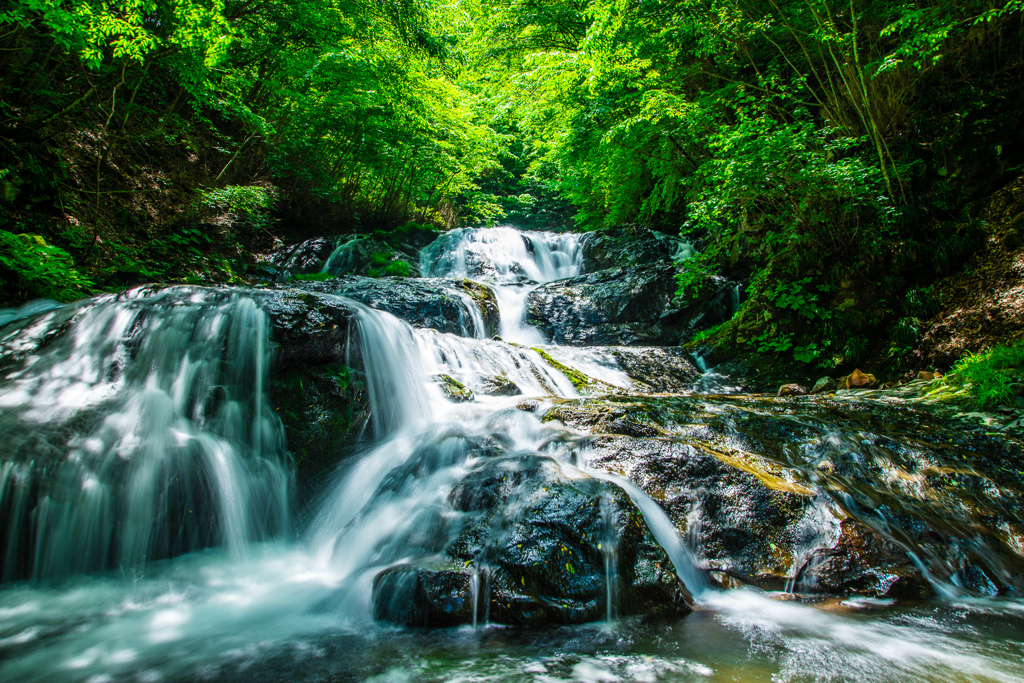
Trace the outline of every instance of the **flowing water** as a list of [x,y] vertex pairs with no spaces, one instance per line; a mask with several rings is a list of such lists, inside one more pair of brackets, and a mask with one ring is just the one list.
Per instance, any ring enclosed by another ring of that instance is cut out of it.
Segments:
[[[49,303],[8,313],[0,333],[0,432],[7,447],[0,463],[0,536],[5,584],[0,589],[0,681],[366,680],[385,681],[1015,681],[1024,679],[1024,602],[1011,596],[987,597],[974,590],[948,591],[944,600],[792,599],[791,592],[813,593],[813,571],[797,574],[838,535],[836,494],[811,496],[800,519],[787,594],[716,589],[702,566],[698,506],[683,538],[663,508],[632,481],[591,459],[586,434],[540,418],[551,407],[581,400],[575,386],[534,350],[544,339],[525,322],[525,301],[532,287],[582,272],[579,237],[500,229],[452,231],[421,254],[423,274],[477,278],[495,290],[501,308],[503,341],[467,338],[418,328],[339,296],[335,301],[353,312],[376,441],[344,459],[307,514],[298,517],[287,444],[268,397],[273,351],[263,297],[257,291],[195,288],[143,289],[62,308]],[[472,617],[465,626],[429,631],[389,626],[373,620],[372,582],[383,570],[439,559],[469,521],[450,504],[452,491],[495,456],[543,461],[569,479],[597,478],[607,489],[601,500],[604,619],[591,624],[524,630],[495,625],[488,617],[493,565],[482,555],[469,566]],[[697,611],[680,620],[651,621],[618,615],[617,578],[623,570],[610,495],[621,489],[633,501],[694,600]],[[630,378],[608,350],[543,347],[550,356],[622,391],[631,389]],[[801,457],[864,451],[839,424],[793,445]],[[434,378],[445,374],[476,392],[474,401],[448,401]],[[737,403],[690,395],[712,414],[729,414]],[[520,395],[487,395],[496,375],[517,386]]]

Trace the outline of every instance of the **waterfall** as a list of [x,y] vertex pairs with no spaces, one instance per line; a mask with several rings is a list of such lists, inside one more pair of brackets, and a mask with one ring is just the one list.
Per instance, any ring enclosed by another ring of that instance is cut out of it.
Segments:
[[527,345],[540,345],[545,342],[539,331],[526,324],[526,301],[530,292],[541,284],[578,275],[582,272],[583,260],[580,236],[573,233],[525,232],[505,226],[492,228],[463,228],[452,230],[421,251],[420,270],[426,276],[468,278],[489,284],[495,290],[501,316],[501,335],[504,340]]
[[222,291],[178,288],[164,291],[146,289],[98,299],[89,306],[66,307],[4,329],[3,350],[20,350],[25,359],[0,381],[0,435],[8,445],[0,479],[0,509],[7,509],[3,553],[3,579],[46,578],[125,565],[130,566],[218,544],[240,554],[250,541],[282,534],[289,526],[287,493],[290,478],[284,466],[283,426],[267,405],[264,389],[270,358],[267,317],[247,296]]
[[[451,231],[420,254],[424,273],[478,279],[498,292],[504,341],[481,338],[482,320],[460,320],[463,336],[422,329],[345,297],[333,297],[352,325],[328,327],[323,308],[310,305],[308,317],[275,308],[274,297],[314,297],[309,291],[147,287],[72,305],[38,302],[0,314],[0,570],[0,679],[21,681],[369,679],[374,680],[666,680],[746,676],[792,680],[1021,680],[1024,605],[1014,598],[969,596],[1001,589],[982,585],[966,560],[992,552],[986,568],[1001,560],[981,537],[948,554],[928,535],[909,537],[904,513],[890,501],[930,502],[925,480],[933,469],[971,483],[969,469],[945,468],[946,435],[916,434],[904,444],[890,444],[854,423],[825,427],[799,417],[803,404],[768,398],[673,395],[585,398],[549,358],[624,392],[635,387],[619,350],[547,346],[538,354],[539,334],[524,323],[525,298],[536,285],[582,272],[579,237],[500,228]],[[822,600],[827,609],[773,599],[755,590],[718,590],[702,567],[725,573],[714,538],[764,513],[792,516],[777,542],[788,591],[829,584],[850,517],[904,550],[947,601]],[[327,329],[328,351],[370,401],[373,440],[348,443],[314,501],[289,501],[293,481],[282,425],[269,405],[274,340]],[[727,470],[700,448],[679,445],[715,437],[713,414],[732,426],[712,451],[755,450],[783,470],[811,472],[808,480],[769,476],[781,489],[715,517],[748,487],[744,469]],[[452,607],[455,628],[429,632],[375,625],[376,586],[395,587],[394,601],[414,611],[428,596]],[[603,623],[532,632],[492,626],[524,606]],[[690,593],[699,612],[682,620],[632,620],[627,615],[652,594],[661,607]],[[1005,517],[1006,489],[987,481],[981,490],[986,506]],[[964,510],[949,506],[929,530],[970,521]],[[672,478],[685,468],[698,481],[716,481],[682,490]],[[448,579],[432,596],[415,592],[427,576]],[[705,391],[723,390],[730,378],[705,374]],[[759,450],[752,443],[777,428],[786,436]],[[660,433],[627,436],[646,419],[649,414]],[[818,492],[792,504],[798,484]],[[335,253],[333,266],[343,267],[352,245]],[[442,382],[462,384],[462,394],[443,393]],[[874,473],[898,472],[880,486]],[[292,535],[291,507],[302,511]],[[551,576],[549,593],[532,592]],[[680,242],[677,259],[693,253]],[[672,519],[687,527],[682,539]]]

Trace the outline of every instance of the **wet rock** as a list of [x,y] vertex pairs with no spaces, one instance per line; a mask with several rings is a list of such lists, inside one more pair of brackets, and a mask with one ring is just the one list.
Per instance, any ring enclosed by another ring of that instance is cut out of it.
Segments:
[[936,372],[928,371],[919,371],[915,379],[928,381],[942,376]]
[[502,375],[496,376],[489,376],[481,378],[478,383],[478,390],[481,394],[491,396],[514,396],[522,394],[522,390],[511,380],[507,377]]
[[851,519],[841,522],[841,535],[835,547],[818,550],[800,570],[799,583],[820,593],[844,595],[853,594],[881,598],[923,598],[933,594],[932,588],[903,550],[882,538],[865,526]]
[[778,390],[778,397],[802,396],[808,393],[807,389],[804,386],[794,383],[784,385]]
[[636,389],[657,392],[678,392],[692,390],[702,374],[683,350],[677,347],[611,347],[609,351],[620,367],[637,385]]
[[538,401],[531,399],[527,399],[517,404],[516,409],[526,412],[536,412],[540,408],[540,404]]
[[267,313],[271,321],[271,338],[276,348],[276,369],[280,372],[285,372],[298,368],[336,362],[342,357],[354,332],[354,312],[351,307],[333,297],[300,289],[276,289],[254,290],[250,293]]
[[474,397],[473,391],[453,378],[449,375],[435,375],[432,379],[438,384],[446,398],[455,402],[463,402],[472,401]]
[[838,380],[838,390],[861,389],[866,389],[875,388],[878,383],[874,375],[864,373],[856,368],[852,373]]
[[643,226],[619,226],[619,227],[586,233],[581,240],[581,247],[585,272],[591,272],[629,265],[642,265],[682,258],[693,253],[680,248],[685,244],[677,238],[653,231]]
[[373,619],[408,627],[425,627],[440,628],[473,622],[473,606],[469,575],[463,572],[399,566],[382,572],[373,579]]
[[262,257],[262,261],[273,264],[279,271],[297,274],[318,273],[336,248],[336,238],[318,237],[297,244],[284,247]]
[[555,343],[576,346],[596,345],[651,346],[673,345],[679,342],[685,326],[672,302],[676,287],[674,265],[670,263],[610,269],[546,284],[530,293],[527,306],[528,322],[536,326]]
[[299,286],[308,291],[345,296],[377,310],[389,312],[414,326],[467,336],[490,337],[500,329],[500,319],[496,299],[491,288],[467,280],[457,279],[371,278],[355,276],[346,276],[318,282],[304,282]]
[[[798,527],[811,498],[786,487],[786,481],[773,477],[766,469],[764,479],[717,458],[691,445],[655,439],[645,439],[623,436],[602,436],[592,442],[592,464],[609,471],[622,472],[661,504],[681,532],[703,555],[707,567],[746,583],[770,590],[780,590],[786,585],[799,535]],[[777,483],[777,488],[766,485],[765,480]]]
[[363,374],[360,369],[352,369],[339,362],[329,362],[324,364],[295,367],[288,372],[276,373],[270,386],[271,404],[284,425],[288,448],[294,460],[296,471],[296,483],[302,498],[314,493],[328,472],[332,470],[354,442],[353,434],[363,430],[370,420],[370,406]]
[[[665,554],[651,537],[638,510],[621,490],[597,479],[567,477],[556,462],[539,456],[486,458],[448,497],[453,509],[467,516],[460,533],[444,552],[445,563],[458,568],[455,572],[405,567],[399,571],[416,578],[390,579],[387,572],[379,576],[374,587],[375,612],[381,620],[418,625],[443,625],[472,622],[475,603],[477,620],[524,626],[589,622],[606,618],[609,589],[619,614],[656,614],[680,616],[690,611],[687,595]],[[478,598],[474,604],[470,587],[479,585]]]
[[816,381],[810,393],[812,394],[816,394],[834,391],[839,387],[837,381],[830,377],[822,377]]
[[638,437],[653,437],[659,435],[659,431],[654,426],[622,418],[618,418],[608,423],[605,429],[608,433],[615,434]]

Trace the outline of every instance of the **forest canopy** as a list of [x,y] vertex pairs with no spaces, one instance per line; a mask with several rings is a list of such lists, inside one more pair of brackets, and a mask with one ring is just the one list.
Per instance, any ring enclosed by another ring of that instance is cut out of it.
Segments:
[[681,296],[723,273],[749,283],[749,302],[724,333],[733,342],[812,361],[863,356],[869,337],[888,336],[896,356],[913,345],[920,319],[930,314],[929,284],[956,268],[985,240],[978,204],[1019,176],[1024,163],[1023,0],[758,0],[455,0],[237,0],[206,2],[187,0],[12,0],[0,13],[0,274],[11,301],[39,295],[66,299],[133,281],[211,276],[243,281],[251,254],[271,249],[275,238],[392,230],[413,223],[429,229],[511,222],[527,227],[591,230],[638,224],[692,241],[700,255],[686,262],[679,277]]

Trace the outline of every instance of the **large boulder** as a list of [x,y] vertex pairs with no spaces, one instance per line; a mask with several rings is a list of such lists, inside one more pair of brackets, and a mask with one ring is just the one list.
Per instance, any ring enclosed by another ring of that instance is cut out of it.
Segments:
[[676,289],[676,268],[671,262],[649,265],[614,268],[546,284],[529,293],[526,319],[541,330],[553,343],[577,346],[602,345],[657,346],[678,344],[684,329],[679,310],[673,307],[672,299]]
[[415,277],[419,275],[416,251],[408,248],[397,248],[385,240],[366,235],[344,235],[335,237],[316,237],[297,244],[287,246],[257,258],[261,263],[275,268],[279,281],[285,282],[297,275],[309,275],[322,273],[336,276],[350,274],[377,277],[383,275],[401,275],[405,277]]
[[260,258],[261,262],[270,264],[282,271],[294,274],[318,273],[335,249],[338,241],[334,238],[324,237],[317,237],[297,244],[289,245],[276,250]]
[[615,358],[619,367],[634,381],[636,390],[651,392],[679,392],[692,390],[701,377],[701,372],[692,361],[689,355],[677,347],[613,347],[608,350]]
[[390,313],[416,327],[433,329],[464,336],[491,337],[500,329],[500,316],[494,292],[487,286],[465,279],[412,279],[391,277],[373,278],[354,276],[344,276],[317,282],[304,282],[300,285],[305,291],[345,296],[372,308]]
[[[554,406],[544,417],[597,435],[589,463],[624,475],[662,502],[669,515],[705,556],[708,568],[723,584],[752,583],[764,588],[881,597],[928,595],[933,590],[921,567],[933,578],[980,593],[1014,592],[1024,588],[1024,562],[1016,550],[1024,529],[1020,522],[1024,506],[1018,479],[1000,464],[1021,458],[1021,443],[943,414],[909,408],[906,404],[860,399],[855,394],[833,399],[809,397],[796,401],[764,397],[619,397],[567,401]],[[979,528],[1003,530],[979,536]]]
[[304,500],[322,484],[323,478],[356,443],[355,434],[362,432],[370,417],[370,408],[362,363],[361,347],[356,330],[354,309],[334,296],[298,289],[267,289],[250,292],[270,318],[270,333],[275,349],[275,360],[269,386],[270,402],[284,426],[288,447],[296,467],[296,484]]
[[586,233],[581,240],[584,272],[591,272],[629,265],[643,265],[660,262],[669,262],[675,259],[682,260],[692,255],[693,251],[685,241],[654,231],[642,226],[619,226],[619,227]]
[[442,626],[483,621],[529,626],[588,622],[607,618],[609,601],[614,613],[680,616],[689,612],[689,598],[667,557],[648,532],[639,511],[621,489],[599,480],[563,472],[565,466],[543,457],[507,455],[485,458],[451,493],[448,500],[455,514],[463,518],[461,531],[444,551],[442,560],[426,566],[404,565],[383,571],[374,582],[373,605],[376,619],[405,625]]

